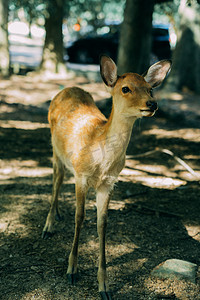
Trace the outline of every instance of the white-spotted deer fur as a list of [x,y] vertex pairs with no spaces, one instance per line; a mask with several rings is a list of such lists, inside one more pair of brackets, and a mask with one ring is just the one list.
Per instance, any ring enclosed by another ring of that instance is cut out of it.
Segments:
[[76,206],[75,223],[75,233],[72,248],[69,257],[69,261],[67,273],[72,284],[74,283],[77,273],[78,247],[79,236],[85,213],[85,199],[88,188],[93,187],[96,191],[97,213],[97,227],[99,239],[99,262],[98,273],[99,291],[103,299],[111,299],[107,280],[106,269],[105,246],[105,235],[107,219],[107,214],[109,202],[109,195],[125,163],[126,150],[130,139],[133,125],[136,119],[145,116],[153,116],[157,108],[157,104],[153,100],[151,90],[161,83],[170,69],[171,63],[167,60],[160,61],[150,67],[144,76],[132,73],[127,73],[121,76],[117,76],[117,68],[112,59],[106,56],[102,56],[100,61],[101,75],[105,83],[113,98],[112,111],[108,121],[96,106],[90,94],[77,87],[67,88],[61,91],[52,101],[50,107],[48,116],[51,130],[53,150],[53,187],[51,207],[43,231],[43,237],[45,238],[52,234],[55,217],[59,218],[58,205],[58,192],[63,180],[65,167],[75,175]]

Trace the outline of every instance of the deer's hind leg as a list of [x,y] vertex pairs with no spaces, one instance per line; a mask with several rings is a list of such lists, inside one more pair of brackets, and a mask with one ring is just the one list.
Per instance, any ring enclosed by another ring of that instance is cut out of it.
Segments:
[[79,238],[82,224],[84,220],[85,214],[85,201],[88,188],[86,184],[85,186],[81,181],[76,179],[75,189],[76,191],[76,203],[75,224],[75,230],[73,243],[68,262],[68,268],[67,273],[68,279],[70,284],[76,284],[77,274],[78,252],[78,250]]
[[60,187],[63,181],[64,175],[64,166],[60,160],[54,152],[53,159],[53,183],[52,196],[50,209],[48,214],[44,228],[42,234],[42,238],[46,239],[47,238],[52,235],[53,229],[53,227],[55,220],[60,220],[60,216],[58,208],[58,195]]

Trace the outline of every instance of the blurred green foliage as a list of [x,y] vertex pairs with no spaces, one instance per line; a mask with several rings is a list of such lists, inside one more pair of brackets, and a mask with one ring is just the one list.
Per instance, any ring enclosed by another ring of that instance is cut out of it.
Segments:
[[105,20],[110,23],[115,22],[121,22],[123,18],[123,12],[124,8],[125,0],[86,0],[39,0],[10,0],[10,20],[19,19],[20,11],[24,10],[24,15],[27,22],[31,23],[35,23],[39,25],[44,24],[44,19],[47,15],[47,6],[51,5],[53,1],[61,2],[63,6],[64,17],[69,29],[73,27],[77,22],[81,24],[81,30],[86,32],[94,30],[105,25]]

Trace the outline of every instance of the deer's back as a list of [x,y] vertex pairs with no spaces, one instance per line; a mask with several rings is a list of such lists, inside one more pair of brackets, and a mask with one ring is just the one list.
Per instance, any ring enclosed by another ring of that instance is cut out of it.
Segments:
[[93,154],[99,147],[99,141],[103,132],[103,128],[107,121],[105,117],[96,106],[94,100],[90,94],[79,88],[75,87],[71,88],[67,88],[60,92],[52,101],[49,110],[48,118],[50,125],[52,137],[52,143],[54,152],[66,166],[74,173],[80,173],[87,169],[87,172],[93,172],[88,166],[95,168],[93,161]]

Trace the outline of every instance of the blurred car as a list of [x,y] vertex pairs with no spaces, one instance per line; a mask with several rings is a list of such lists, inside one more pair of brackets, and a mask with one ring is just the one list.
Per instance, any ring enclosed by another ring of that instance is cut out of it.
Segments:
[[[119,26],[117,26],[114,33],[109,33],[101,35],[89,35],[85,37],[79,39],[69,45],[66,50],[67,50],[66,60],[72,63],[85,64],[99,64],[99,57],[101,53],[106,54],[111,57],[116,61],[117,59],[117,55],[119,40]],[[169,25],[153,25],[152,41],[151,64],[157,60],[163,59],[167,59],[171,58],[170,38],[169,31]]]

